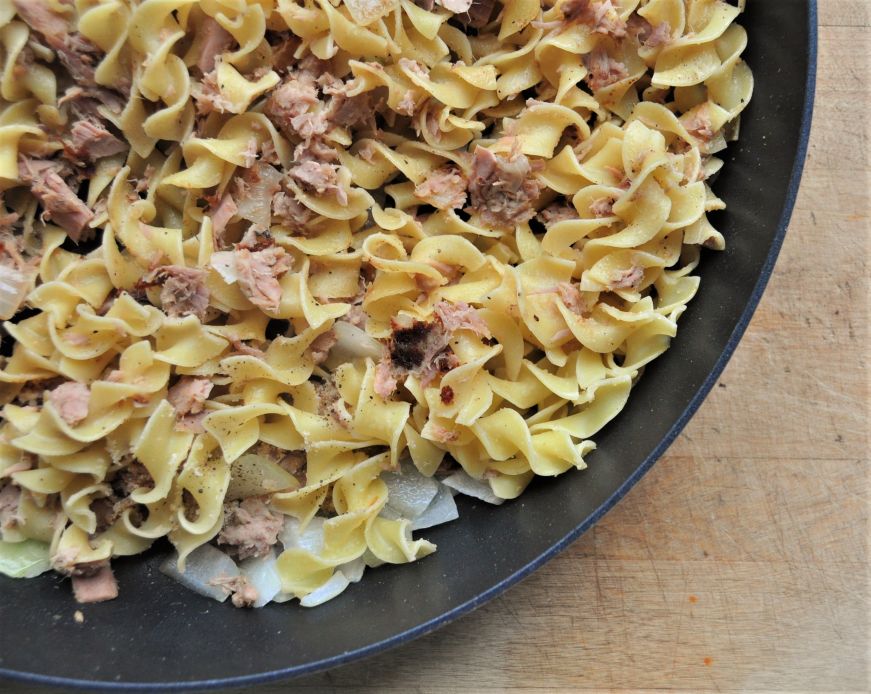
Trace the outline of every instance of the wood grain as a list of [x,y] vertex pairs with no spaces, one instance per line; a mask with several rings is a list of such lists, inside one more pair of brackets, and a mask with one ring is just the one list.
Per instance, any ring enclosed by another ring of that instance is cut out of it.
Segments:
[[802,188],[781,258],[758,312],[723,377],[681,437],[641,483],[602,522],[558,558],[500,598],[454,624],[395,651],[323,674],[255,689],[261,694],[300,690],[306,694],[368,692],[561,692],[625,690],[744,691],[869,691],[869,618],[868,311],[869,189],[869,127],[870,0],[821,0],[819,77],[815,121]]
[[735,691],[869,691],[869,614],[868,317],[869,183],[869,86],[871,1],[865,0],[821,0],[820,5],[820,57],[815,123],[801,191],[782,255],[759,310],[722,379],[683,434],[651,472],[600,524],[554,561],[502,597],[455,624],[393,652],[326,673],[257,689],[262,694],[299,689],[307,694],[366,692],[530,692],[634,690]]

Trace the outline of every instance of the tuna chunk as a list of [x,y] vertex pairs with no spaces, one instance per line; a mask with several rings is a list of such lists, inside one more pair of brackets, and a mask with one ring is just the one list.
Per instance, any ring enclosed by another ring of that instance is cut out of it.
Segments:
[[199,83],[193,82],[191,92],[197,113],[201,116],[205,116],[214,112],[221,113],[233,112],[234,104],[222,94],[218,84],[216,71],[213,70],[204,74]]
[[[343,318],[343,320],[358,328],[365,330],[368,319],[368,316],[361,306],[355,304]],[[365,295],[365,286],[362,291],[362,295]],[[362,296],[360,298],[362,301]]]
[[433,170],[420,184],[415,187],[414,195],[425,203],[442,210],[456,209],[462,207],[466,200],[467,194],[466,190],[467,182],[465,178],[457,167],[450,165]]
[[120,498],[114,495],[97,499],[90,506],[97,519],[97,533],[103,532],[110,527],[129,509],[134,509],[129,518],[137,526],[142,520],[145,507],[135,503],[130,497]]
[[397,375],[392,367],[392,363],[388,357],[384,357],[378,364],[375,370],[373,387],[375,392],[380,397],[384,399],[391,397],[398,387],[398,380]]
[[58,99],[58,108],[63,107],[69,114],[68,119],[73,120],[85,120],[92,119],[102,122],[103,118],[99,111],[101,106],[116,114],[121,114],[127,102],[121,94],[105,88],[93,86],[83,88],[77,85],[66,89],[63,96]]
[[209,378],[201,378],[184,376],[168,391],[167,398],[170,403],[175,408],[177,416],[182,417],[203,412],[205,402],[214,386]]
[[585,316],[589,315],[592,308],[579,290],[577,286],[567,282],[560,282],[556,288],[556,292],[559,297],[567,308],[578,315]]
[[363,93],[349,96],[347,92],[355,86],[353,82],[341,83],[333,87],[325,87],[324,91],[332,96],[329,107],[325,115],[327,121],[331,124],[348,128],[360,125],[368,125],[374,129],[375,123],[375,108],[369,93]]
[[55,45],[46,37],[49,44],[56,49],[59,59],[74,80],[81,84],[96,85],[95,76],[95,70],[96,66],[103,55],[102,51],[95,45],[78,33],[74,32],[66,36],[59,45]]
[[337,339],[335,332],[331,329],[319,335],[310,345],[309,350],[313,360],[316,365],[320,365],[327,359],[329,352],[336,343]]
[[116,137],[104,127],[103,123],[95,118],[77,120],[71,127],[69,140],[65,142],[65,153],[72,160],[79,163],[94,162],[101,158],[110,156],[127,151],[128,145]]
[[110,566],[106,565],[102,567],[94,574],[90,576],[72,576],[72,585],[75,598],[78,603],[96,603],[115,599],[118,595],[118,586]]
[[237,282],[245,296],[255,305],[267,311],[277,310],[280,304],[282,293],[278,279],[290,269],[292,259],[280,246],[276,246],[269,237],[258,237],[249,231],[241,243],[237,244],[234,250],[214,253],[211,260],[212,266],[230,283]]
[[315,78],[310,73],[292,74],[270,94],[264,105],[264,114],[286,135],[307,139],[327,131],[327,122],[324,113],[313,111],[312,107],[319,104],[318,93]]
[[548,228],[559,222],[574,219],[578,219],[578,215],[576,210],[572,205],[557,203],[553,203],[540,211],[536,218],[547,228]]
[[[5,213],[0,213],[0,238],[11,236],[13,234],[14,226],[21,216],[16,212],[7,212]],[[0,197],[0,209],[5,205]],[[2,242],[4,246],[8,243],[5,239]]]
[[50,392],[49,398],[51,403],[65,422],[71,426],[76,426],[88,416],[90,391],[87,385],[73,381],[69,381],[58,386]]
[[614,200],[607,197],[594,200],[589,207],[590,212],[596,217],[607,217],[613,215],[613,208]]
[[534,204],[540,193],[541,185],[534,175],[534,167],[526,156],[516,151],[509,156],[498,155],[480,146],[475,149],[469,186],[470,198],[470,211],[477,213],[484,224],[499,228],[510,229],[531,219],[535,213]]
[[53,11],[45,0],[14,0],[13,4],[20,17],[35,31],[55,41],[61,40],[62,37],[69,33],[70,27],[65,17]]
[[288,31],[289,32],[273,33],[270,42],[274,41],[271,46],[272,52],[272,69],[281,74],[286,74],[297,61],[295,54],[300,45],[300,39]]
[[341,205],[346,205],[348,201],[347,193],[341,185],[338,176],[339,167],[334,164],[322,163],[312,160],[308,160],[290,169],[289,174],[295,180],[306,190],[319,195],[333,194]]
[[386,399],[394,393],[400,382],[410,375],[415,375],[424,386],[428,386],[441,376],[456,367],[459,362],[450,345],[453,333],[460,330],[469,330],[484,338],[491,338],[489,327],[474,308],[463,302],[452,303],[441,300],[434,308],[435,320],[429,322],[413,321],[409,324],[393,323],[393,331],[388,346],[388,355],[382,359],[376,367],[374,389],[379,396]]
[[456,441],[460,435],[459,431],[447,429],[441,425],[430,423],[428,427],[429,436],[435,441],[446,444]]
[[[417,100],[413,91],[407,91],[397,105],[395,110],[399,113],[410,117],[415,114],[417,107]],[[360,154],[365,159],[366,155],[361,149]]]
[[565,23],[579,23],[587,26],[591,31],[612,36],[616,38],[620,38],[626,35],[626,24],[619,15],[611,0],[567,0],[561,7]]
[[227,552],[240,561],[250,557],[264,556],[277,543],[279,534],[283,526],[283,515],[272,510],[261,498],[252,497],[239,501],[232,501],[224,504],[224,524],[218,536],[217,544],[227,546]]
[[39,200],[43,207],[43,216],[65,229],[72,240],[78,242],[95,214],[85,205],[59,175],[60,168],[56,163],[43,160],[35,160],[23,157],[19,161],[19,175],[23,182],[29,186],[32,194]]
[[231,601],[234,607],[241,608],[252,608],[260,596],[255,586],[251,585],[247,577],[243,575],[231,577],[220,577],[211,581],[211,585],[222,587],[232,594]]
[[21,490],[16,484],[8,483],[0,489],[0,532],[14,528],[20,520],[19,509]]
[[237,248],[235,261],[241,289],[251,302],[265,310],[278,310],[281,298],[281,289],[278,279],[290,268],[290,259],[282,248],[273,246],[262,250],[253,252],[242,248]]
[[669,22],[663,22],[656,25],[650,34],[644,41],[644,45],[651,48],[655,48],[665,45],[671,41],[671,28]]
[[616,276],[610,281],[608,285],[610,289],[618,289],[637,288],[644,276],[644,269],[637,266],[633,266],[629,268],[619,271]]
[[654,27],[643,17],[634,13],[630,18],[627,28],[629,33],[635,36],[642,45],[649,48],[656,48],[665,45],[671,41],[671,25],[666,21],[658,24]]
[[435,305],[435,313],[445,329],[450,332],[454,332],[458,330],[468,330],[484,338],[490,338],[491,334],[489,328],[476,309],[463,302],[453,303],[442,301]]
[[128,497],[134,491],[141,488],[152,488],[154,485],[154,481],[151,475],[142,463],[134,460],[118,470],[111,482],[113,494],[120,498]]
[[709,110],[705,104],[696,109],[695,113],[684,121],[684,125],[688,132],[695,138],[704,142],[710,141],[715,135],[710,117]]
[[147,276],[144,281],[147,285],[161,284],[160,298],[162,307],[169,317],[181,317],[194,314],[200,321],[204,320],[210,297],[209,291],[205,284],[206,273],[202,269],[168,265],[159,268]]
[[479,29],[488,24],[493,14],[496,4],[496,0],[473,0],[467,11],[463,13],[457,14],[457,19],[462,23],[472,28]]
[[59,60],[76,82],[88,86],[95,86],[94,75],[95,67],[102,54],[99,48],[72,29],[66,17],[53,11],[46,0],[14,0],[14,6],[20,17],[35,31],[43,36],[47,45],[56,51]]
[[224,232],[229,222],[238,213],[238,206],[231,195],[228,193],[223,195],[215,208],[210,213],[212,223],[213,237],[216,243],[219,247],[223,245],[222,241]]
[[283,192],[277,192],[272,200],[272,213],[277,217],[280,224],[289,228],[292,232],[305,236],[308,232],[308,226],[314,221],[317,216],[313,211],[303,205],[290,194]]
[[611,57],[603,46],[599,45],[590,53],[584,56],[584,63],[588,71],[586,78],[588,84],[593,91],[597,91],[627,77],[629,72],[624,64]]
[[388,345],[388,356],[380,362],[376,369],[374,389],[383,398],[390,397],[400,382],[404,382],[409,375],[415,375],[424,386],[429,385],[439,377],[457,366],[459,362],[450,347],[450,333],[439,319],[432,322],[414,321],[408,327],[394,323],[393,332]]
[[443,351],[448,347],[450,337],[440,322],[430,322],[415,321],[408,327],[395,327],[389,343],[389,355],[393,365],[410,372],[425,368]]
[[314,380],[314,386],[318,401],[318,414],[322,416],[331,418],[344,427],[349,427],[352,422],[353,418],[347,409],[347,405],[331,377],[326,380]]
[[235,42],[232,36],[212,17],[207,16],[201,24],[199,29],[203,36],[200,48],[200,55],[197,61],[197,65],[203,73],[211,72],[215,67],[216,58],[227,51]]

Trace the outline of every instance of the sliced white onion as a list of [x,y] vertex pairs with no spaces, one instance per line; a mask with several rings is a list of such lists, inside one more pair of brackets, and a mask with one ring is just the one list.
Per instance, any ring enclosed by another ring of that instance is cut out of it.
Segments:
[[504,500],[496,496],[493,492],[488,482],[484,480],[477,480],[468,475],[465,471],[459,470],[443,480],[443,484],[456,490],[460,493],[494,505],[502,504]]
[[286,520],[279,539],[285,549],[298,548],[306,550],[314,554],[322,552],[324,541],[324,532],[323,527],[325,519],[316,515],[309,523],[304,530],[300,531],[300,522],[296,519],[289,516]]
[[271,204],[275,192],[280,189],[282,174],[272,166],[259,161],[255,166],[254,174],[247,183],[245,194],[233,199],[237,206],[237,216],[253,223],[258,228],[264,230],[270,228],[271,218]]
[[330,600],[342,593],[350,583],[347,577],[341,571],[337,571],[326,582],[300,600],[300,605],[304,607],[314,607]]
[[416,518],[426,510],[439,491],[439,485],[437,481],[420,473],[412,463],[404,462],[398,472],[384,473],[381,478],[386,484],[388,489],[388,495],[387,506],[400,517],[412,520]]
[[385,505],[379,513],[379,517],[389,520],[400,520],[403,516],[395,510],[390,507],[389,505]]
[[424,512],[412,521],[411,530],[419,530],[432,527],[438,525],[457,519],[459,515],[456,504],[453,498],[452,490],[448,487],[439,484],[439,490],[435,497]]
[[338,566],[337,569],[341,571],[344,576],[352,583],[356,583],[361,580],[366,568],[366,562],[362,556],[354,560]]
[[374,361],[380,360],[384,351],[381,343],[363,330],[346,321],[339,321],[335,323],[332,329],[336,338],[336,342],[331,348],[323,366],[332,371],[341,365],[360,358],[370,358]]
[[22,272],[17,269],[0,264],[0,319],[5,320],[11,319],[18,311],[24,302],[27,295],[33,287],[33,283],[36,276],[36,269],[30,272]]
[[276,564],[276,555],[271,551],[267,556],[247,559],[239,564],[239,568],[242,574],[257,591],[258,599],[254,602],[253,607],[262,607],[274,599],[281,591],[281,583]]
[[219,585],[211,584],[216,581],[238,577],[240,573],[239,569],[232,559],[212,545],[203,545],[187,555],[185,569],[182,573],[177,566],[178,557],[176,553],[161,564],[160,571],[172,578],[191,590],[201,595],[223,602],[229,596],[230,591]]

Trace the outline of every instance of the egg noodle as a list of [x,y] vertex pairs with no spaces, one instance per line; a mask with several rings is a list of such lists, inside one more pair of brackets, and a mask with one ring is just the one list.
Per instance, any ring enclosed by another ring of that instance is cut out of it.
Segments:
[[[700,247],[722,250],[725,241],[706,216],[725,207],[708,186],[752,92],[752,74],[741,58],[747,34],[735,21],[744,6],[716,0],[417,0],[0,0],[0,315],[3,319],[0,440],[0,568],[9,575],[31,576],[49,568],[71,575],[79,600],[104,599],[112,558],[140,554],[164,536],[174,545],[179,572],[195,551],[209,545],[240,561],[272,554],[283,598],[306,598],[351,563],[409,563],[436,550],[426,539],[412,539],[413,518],[391,511],[388,477],[402,470],[438,480],[454,474],[491,501],[516,498],[534,478],[583,468],[595,434],[621,411],[645,365],[665,351],[696,288]],[[317,543],[279,541],[289,522],[301,538],[310,526],[319,528]],[[243,605],[257,602],[229,581]]]

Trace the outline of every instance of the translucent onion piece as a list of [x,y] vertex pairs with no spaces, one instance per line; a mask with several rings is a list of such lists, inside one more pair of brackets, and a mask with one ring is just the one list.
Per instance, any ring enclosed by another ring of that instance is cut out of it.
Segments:
[[377,557],[372,551],[367,548],[362,557],[363,560],[367,568],[374,568],[383,565],[385,562]]
[[179,555],[174,554],[161,564],[160,571],[198,594],[223,602],[230,594],[229,590],[219,585],[212,585],[215,581],[237,577],[241,574],[235,563],[230,557],[211,545],[203,545],[187,556],[185,571],[179,571],[177,564]]
[[336,342],[331,349],[324,365],[331,370],[343,364],[348,363],[356,359],[370,358],[374,361],[380,360],[384,351],[381,343],[359,328],[345,321],[337,321],[333,326],[333,331],[336,337]]
[[362,556],[354,560],[338,566],[338,570],[352,583],[356,583],[361,580],[366,568],[366,562]]
[[323,526],[325,518],[314,516],[304,530],[300,532],[300,524],[297,519],[289,517],[285,520],[285,524],[279,539],[285,549],[300,548],[315,554],[322,552],[324,541],[324,535]]
[[412,520],[416,518],[426,510],[439,491],[439,485],[437,481],[423,475],[411,463],[403,463],[399,472],[382,474],[382,480],[387,484],[388,492],[387,506],[400,517]]
[[412,521],[411,530],[420,530],[449,522],[458,518],[459,514],[452,494],[450,488],[439,484],[439,491],[424,512]]
[[240,563],[239,568],[243,576],[247,577],[248,583],[257,590],[258,598],[253,604],[255,608],[264,606],[275,598],[281,591],[281,582],[276,567],[276,555],[271,551],[268,555],[256,558],[250,558]]
[[344,591],[350,583],[347,577],[340,571],[336,571],[330,579],[300,600],[300,605],[304,607],[314,607],[330,600],[336,597]]
[[273,195],[280,187],[282,176],[280,172],[271,165],[260,163],[256,168],[256,175],[250,177],[251,181],[246,187],[245,194],[234,200],[239,208],[236,215],[251,222],[258,228],[263,230],[268,229],[271,223],[271,206]]
[[504,500],[498,497],[493,493],[490,484],[483,480],[476,480],[470,476],[464,471],[461,470],[452,474],[448,477],[442,480],[443,484],[456,490],[460,493],[494,505],[502,504]]
[[11,319],[18,311],[23,303],[33,284],[35,272],[24,273],[19,270],[0,264],[0,319],[5,320]]

